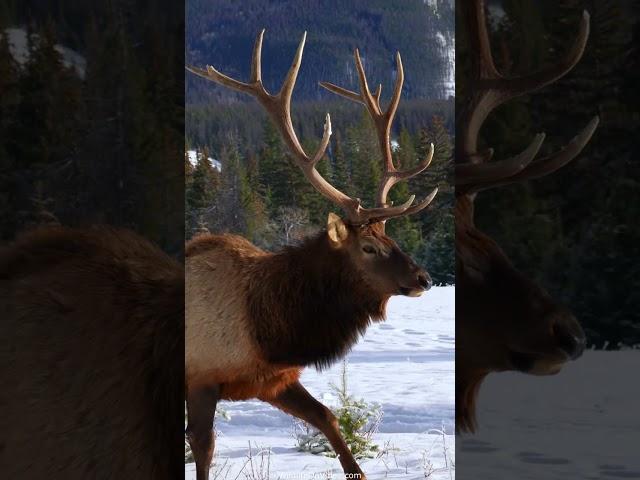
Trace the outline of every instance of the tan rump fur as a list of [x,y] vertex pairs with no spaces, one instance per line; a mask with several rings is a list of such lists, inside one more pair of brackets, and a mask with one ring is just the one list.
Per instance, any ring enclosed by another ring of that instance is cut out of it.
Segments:
[[271,365],[263,359],[250,335],[249,317],[246,301],[251,272],[261,261],[270,255],[241,237],[233,235],[200,235],[187,244],[186,255],[186,323],[185,338],[186,346],[185,373],[187,385],[221,385],[221,399],[240,400],[252,398],[272,398],[289,384],[299,379],[301,369],[296,367]]

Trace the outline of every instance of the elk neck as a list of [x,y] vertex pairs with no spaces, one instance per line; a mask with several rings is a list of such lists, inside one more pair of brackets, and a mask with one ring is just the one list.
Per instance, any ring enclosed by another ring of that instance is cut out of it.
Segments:
[[365,283],[359,270],[354,266],[346,252],[330,247],[326,232],[322,232],[316,236],[309,238],[300,245],[287,247],[280,252],[263,258],[251,278],[248,299],[248,304],[254,337],[266,360],[271,363],[301,366],[313,365],[320,369],[328,366],[346,354],[363,333],[372,321],[384,318],[387,296],[378,293]]

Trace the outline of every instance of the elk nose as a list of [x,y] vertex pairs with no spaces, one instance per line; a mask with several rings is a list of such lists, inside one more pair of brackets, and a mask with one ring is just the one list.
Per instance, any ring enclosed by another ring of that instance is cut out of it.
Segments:
[[558,347],[568,354],[571,359],[575,359],[581,356],[585,349],[586,343],[586,337],[583,330],[575,318],[571,316],[567,319],[556,322],[553,327],[553,333],[557,343]]
[[424,271],[419,271],[417,277],[418,283],[424,290],[428,290],[431,288],[432,284],[432,280],[428,273]]

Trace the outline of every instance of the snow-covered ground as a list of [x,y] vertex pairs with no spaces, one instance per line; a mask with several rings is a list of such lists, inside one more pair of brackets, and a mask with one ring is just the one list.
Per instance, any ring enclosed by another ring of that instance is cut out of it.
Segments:
[[[448,480],[454,478],[455,470],[454,434],[454,287],[435,287],[419,298],[395,297],[389,302],[387,322],[372,325],[348,357],[348,391],[355,396],[382,405],[383,415],[379,433],[373,438],[383,451],[379,458],[361,460],[359,464],[370,480],[387,478]],[[269,464],[269,479],[289,479],[334,478],[344,478],[337,459],[297,451],[293,434],[293,418],[261,402],[222,402],[221,407],[231,416],[230,421],[217,421],[216,464],[210,477],[222,480],[245,479],[253,464],[255,470],[263,462]],[[326,404],[333,405],[337,401],[329,384],[339,384],[341,365],[336,365],[323,373],[307,368],[301,381],[314,395]],[[185,479],[195,480],[194,464],[186,464]],[[250,445],[253,462],[247,463]]]
[[575,362],[569,364],[557,375],[549,377],[536,377],[513,373],[506,373],[490,376],[482,388],[479,400],[478,420],[480,427],[477,435],[464,435],[457,438],[457,472],[460,479],[556,479],[560,480],[609,479],[640,479],[640,415],[639,411],[640,385],[640,350],[626,350],[617,352],[589,351]]

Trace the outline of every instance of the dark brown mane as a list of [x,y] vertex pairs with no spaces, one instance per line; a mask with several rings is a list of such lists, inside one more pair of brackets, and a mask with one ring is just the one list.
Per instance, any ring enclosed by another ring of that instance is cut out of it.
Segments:
[[[184,355],[184,270],[181,264],[135,233],[106,227],[79,229],[55,227],[31,231],[0,251],[0,308],[2,315],[0,334],[11,343],[11,350],[0,349],[0,362],[15,366],[0,376],[1,383],[16,388],[12,399],[1,396],[0,401],[6,413],[0,425],[12,444],[3,446],[18,474],[27,464],[34,468],[42,463],[47,472],[54,470],[67,478],[89,478],[100,477],[172,479],[181,476],[183,468],[179,452],[183,443],[183,423],[176,413],[182,411],[184,372],[180,360]],[[52,463],[39,457],[55,447],[57,461]],[[26,448],[23,444],[37,438],[41,449]],[[21,404],[30,406],[28,416],[19,415]],[[122,459],[122,451],[133,452],[129,459]],[[63,424],[54,418],[66,418]]]
[[253,333],[268,362],[305,366],[314,365],[318,368],[326,367],[347,353],[372,321],[384,318],[388,297],[381,296],[367,286],[345,252],[331,248],[325,231],[298,246],[288,247],[260,263],[252,273],[248,295],[249,310],[252,318]]
[[477,401],[481,385],[486,375],[483,373],[479,373],[469,378],[467,378],[463,381],[457,382],[461,388],[456,390],[456,430],[458,433],[463,432],[468,432],[472,433],[476,431],[477,426],[476,411]]

